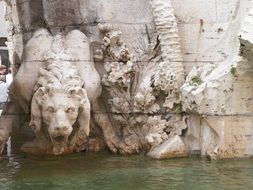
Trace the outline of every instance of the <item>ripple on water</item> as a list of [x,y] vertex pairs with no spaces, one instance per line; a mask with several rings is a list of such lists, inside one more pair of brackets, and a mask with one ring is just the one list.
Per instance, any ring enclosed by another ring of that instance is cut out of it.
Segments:
[[205,190],[220,189],[218,190],[243,189],[253,189],[253,160],[231,160],[212,162],[196,158],[164,160],[163,161],[151,160],[143,156],[125,156],[111,155],[107,153],[95,154],[89,154],[81,153],[72,155],[56,157],[37,157],[17,155],[13,155],[2,160],[0,164],[0,190],[40,190],[38,189],[48,190],[52,189],[57,190],[80,190],[84,189],[93,190],[131,190],[166,190],[172,189],[183,190],[188,189]]

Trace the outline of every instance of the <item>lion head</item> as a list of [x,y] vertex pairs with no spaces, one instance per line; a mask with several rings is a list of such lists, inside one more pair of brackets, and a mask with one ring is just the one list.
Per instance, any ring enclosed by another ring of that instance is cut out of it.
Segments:
[[75,88],[67,90],[59,89],[52,89],[45,87],[40,87],[35,93],[32,100],[31,117],[30,125],[37,136],[43,135],[48,137],[52,144],[52,148],[53,154],[58,155],[63,153],[68,147],[71,140],[76,137],[77,133],[81,130],[87,137],[89,134],[90,106],[85,89],[81,88]]

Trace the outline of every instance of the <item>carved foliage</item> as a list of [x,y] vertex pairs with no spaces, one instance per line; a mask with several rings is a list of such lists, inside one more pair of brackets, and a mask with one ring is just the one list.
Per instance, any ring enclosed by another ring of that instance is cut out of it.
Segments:
[[[159,97],[161,93],[168,95],[173,94],[170,89],[174,89],[178,91],[180,87],[176,81],[178,76],[171,71],[166,71],[162,72],[163,63],[159,64],[161,59],[159,55],[160,49],[159,40],[149,47],[155,47],[155,48],[148,50],[147,56],[143,56],[142,60],[138,60],[130,53],[125,44],[121,41],[120,36],[121,32],[113,30],[111,26],[107,25],[100,25],[100,31],[104,34],[103,47],[105,58],[105,67],[106,73],[103,77],[102,81],[104,86],[107,88],[110,95],[109,104],[115,120],[118,121],[122,128],[123,137],[126,144],[130,147],[127,153],[133,153],[145,149],[150,150],[150,148],[160,145],[163,142],[171,135],[178,134],[180,135],[182,130],[187,126],[182,123],[183,127],[171,127],[170,117],[166,118],[164,115],[163,111],[166,106],[172,108],[175,102],[172,102],[172,106],[168,106],[168,98],[163,97],[160,101]],[[180,115],[175,116],[178,120],[182,119]],[[158,69],[156,65],[159,65]],[[178,124],[181,125],[180,121]]]

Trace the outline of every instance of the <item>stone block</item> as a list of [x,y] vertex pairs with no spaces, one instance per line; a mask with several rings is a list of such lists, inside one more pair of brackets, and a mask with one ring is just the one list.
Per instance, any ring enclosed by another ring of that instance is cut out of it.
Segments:
[[218,135],[218,142],[217,157],[221,159],[230,158],[237,158],[248,157],[253,155],[253,150],[252,146],[253,140],[253,117],[251,116],[243,115],[239,115],[231,116],[233,115],[229,116],[208,116],[206,119],[207,123],[215,130]]
[[172,158],[185,157],[188,155],[186,150],[185,145],[180,136],[176,135],[176,136],[170,138],[157,147],[152,150],[148,153],[148,156],[155,159],[163,159]]

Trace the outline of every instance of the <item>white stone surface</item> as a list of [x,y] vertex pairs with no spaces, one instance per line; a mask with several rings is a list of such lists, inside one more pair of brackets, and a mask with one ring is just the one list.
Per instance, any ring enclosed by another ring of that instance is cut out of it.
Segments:
[[7,37],[8,35],[7,31],[7,27],[5,17],[5,12],[6,6],[4,1],[0,1],[0,37]]
[[[167,145],[156,153],[160,159],[163,150],[167,157],[173,156],[173,151],[179,149],[191,154],[197,152],[203,156],[208,156],[214,159],[249,156],[253,154],[251,124],[253,108],[252,31],[252,15],[253,1],[249,0],[146,0],[113,0],[109,3],[105,0],[59,0],[53,1],[43,0],[43,4],[28,0],[17,3],[7,0],[9,3],[7,9],[9,36],[10,59],[19,71],[16,77],[17,81],[25,80],[23,106],[24,110],[28,111],[33,88],[38,78],[38,72],[27,73],[28,68],[36,72],[41,67],[46,67],[46,61],[41,53],[50,49],[48,41],[50,34],[44,39],[35,39],[32,43],[28,42],[23,54],[23,47],[30,38],[35,30],[40,27],[47,27],[54,36],[62,32],[63,36],[77,28],[84,33],[91,42],[89,48],[79,43],[84,39],[74,32],[75,39],[64,38],[65,45],[72,47],[65,50],[73,55],[72,61],[81,63],[92,61],[92,52],[96,63],[90,68],[78,68],[79,73],[86,82],[86,87],[91,87],[87,92],[90,100],[98,97],[100,93],[92,93],[92,87],[99,85],[90,79],[94,78],[100,82],[100,76],[106,90],[102,94],[107,110],[111,114],[112,128],[102,127],[106,142],[112,151],[124,153],[136,153],[142,151],[157,150],[167,141]],[[110,142],[117,133],[119,137]],[[94,113],[99,118],[100,113]],[[96,73],[93,77],[89,73]],[[83,52],[77,49],[86,49]],[[17,92],[23,90],[16,88]]]
[[181,138],[177,135],[175,136],[170,138],[166,141],[164,142],[159,146],[150,151],[148,154],[149,157],[157,159],[165,159],[179,157],[185,157],[187,156],[187,152],[184,143]]

